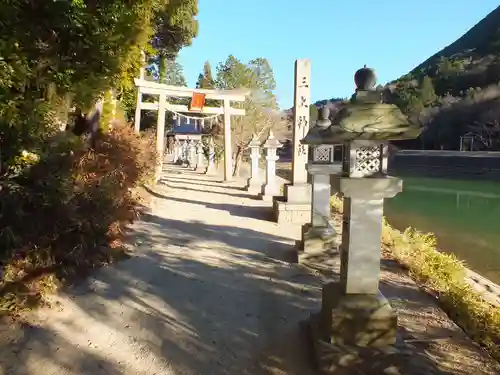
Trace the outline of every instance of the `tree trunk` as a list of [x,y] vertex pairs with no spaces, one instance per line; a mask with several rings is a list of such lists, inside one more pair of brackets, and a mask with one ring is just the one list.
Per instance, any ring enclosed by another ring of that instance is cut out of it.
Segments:
[[241,146],[237,146],[237,149],[234,158],[234,164],[233,173],[233,177],[239,176],[241,164],[241,162],[243,154],[243,149]]

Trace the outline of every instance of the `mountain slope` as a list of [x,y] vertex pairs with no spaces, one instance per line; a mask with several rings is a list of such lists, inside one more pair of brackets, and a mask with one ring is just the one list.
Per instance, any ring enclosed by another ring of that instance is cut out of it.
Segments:
[[419,121],[425,129],[418,141],[407,143],[410,148],[453,149],[468,148],[472,146],[461,140],[465,134],[469,139],[474,138],[474,148],[485,150],[500,150],[500,33],[500,7],[498,7],[456,41],[426,60],[406,75],[387,85],[388,97],[415,121]]
[[[387,84],[383,89],[387,101],[397,104],[413,121],[418,122],[424,129],[419,139],[413,141],[397,142],[399,147],[423,149],[446,149],[457,150],[463,148],[472,148],[476,150],[500,150],[500,5],[457,40],[427,59],[407,74]],[[342,103],[335,100],[323,100],[315,103],[316,108],[326,104],[332,108],[334,113]],[[466,135],[466,142],[461,138]]]

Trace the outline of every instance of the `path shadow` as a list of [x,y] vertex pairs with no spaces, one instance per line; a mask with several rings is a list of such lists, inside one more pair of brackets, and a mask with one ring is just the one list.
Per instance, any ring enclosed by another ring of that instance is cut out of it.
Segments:
[[176,202],[187,203],[204,206],[210,209],[218,210],[227,212],[232,216],[268,221],[273,221],[273,215],[272,211],[266,210],[266,206],[256,206],[238,205],[227,203],[213,203],[184,198],[167,196],[154,191],[149,188],[146,188],[149,193],[155,197],[164,200],[168,200]]
[[226,182],[222,180],[209,180],[202,178],[198,179],[194,179],[181,177],[167,175],[162,177],[159,181],[160,183],[169,182],[181,183],[197,185],[201,186],[214,187],[218,187],[230,190],[246,191],[243,186],[234,186],[241,183],[238,181]]
[[[80,310],[95,322],[106,325],[111,332],[123,331],[125,325],[139,347],[147,346],[150,354],[159,360],[168,360],[178,374],[234,374],[255,375],[272,373],[264,364],[275,338],[295,331],[299,321],[307,317],[310,311],[318,308],[319,288],[313,276],[286,263],[269,258],[265,253],[275,251],[273,237],[246,229],[182,222],[149,215],[134,227],[135,250],[132,258],[119,264],[113,269],[104,269],[88,280],[65,291]],[[288,374],[314,375],[304,357],[304,367]],[[78,321],[67,321],[68,328],[74,333],[84,329]]]
[[[226,191],[217,191],[211,190],[208,192],[205,190],[196,189],[189,187],[172,185],[162,181],[162,185],[164,185],[170,188],[174,189],[192,191],[203,193],[215,194],[240,198],[250,199],[255,200],[259,200],[259,197],[255,195],[251,195],[250,193],[244,193],[242,194],[238,193],[234,193]],[[197,184],[195,185],[199,185],[201,184]]]
[[285,237],[280,237],[259,232],[250,229],[221,225],[212,225],[201,222],[192,221],[188,222],[164,218],[151,214],[144,213],[141,217],[142,222],[156,225],[158,227],[162,227],[169,228],[164,233],[158,234],[152,237],[146,228],[141,230],[134,229],[127,233],[127,237],[133,236],[143,246],[154,247],[159,245],[155,242],[151,242],[151,237],[154,241],[161,240],[160,245],[165,246],[171,245],[188,247],[200,241],[213,241],[221,243],[228,247],[242,249],[253,253],[247,256],[260,261],[271,262],[275,261],[291,263],[296,251],[290,239]]
[[70,370],[69,374],[96,375],[121,375],[133,369],[127,369],[126,366],[109,360],[97,349],[91,345],[85,346],[74,345],[70,337],[63,337],[51,329],[18,320],[14,321],[8,321],[4,319],[0,323],[0,332],[1,336],[0,343],[0,374],[13,375],[62,374],[61,369]]

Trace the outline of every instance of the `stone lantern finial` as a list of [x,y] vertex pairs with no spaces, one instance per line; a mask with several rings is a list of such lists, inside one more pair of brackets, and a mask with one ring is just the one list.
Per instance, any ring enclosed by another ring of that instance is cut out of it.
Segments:
[[364,67],[356,71],[354,78],[356,86],[356,90],[366,90],[364,91],[372,90],[375,86],[377,77],[374,70],[364,65]]
[[331,121],[329,119],[330,111],[329,107],[325,105],[320,110],[318,114],[318,118],[315,125],[321,127],[321,128],[325,128],[331,125]]

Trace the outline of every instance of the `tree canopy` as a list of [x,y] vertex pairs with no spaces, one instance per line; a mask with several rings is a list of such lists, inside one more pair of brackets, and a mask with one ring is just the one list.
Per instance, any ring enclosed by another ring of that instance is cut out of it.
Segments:
[[273,71],[268,61],[264,58],[256,58],[245,64],[231,54],[225,61],[218,64],[215,82],[216,87],[222,89],[232,89],[245,88],[251,90],[251,93],[241,107],[247,111],[245,116],[233,117],[231,121],[233,150],[235,150],[235,159],[234,174],[238,174],[240,162],[242,156],[253,136],[262,137],[270,130],[277,132],[285,130],[286,126],[278,110],[277,100],[274,91],[276,87]]
[[0,2],[1,24],[0,59],[0,148],[2,161],[15,154],[24,143],[27,148],[52,129],[55,122],[66,122],[69,109],[75,105],[84,109],[90,108],[98,97],[102,96],[108,89],[115,88],[125,105],[132,106],[135,90],[133,78],[137,76],[141,63],[141,50],[145,50],[151,55],[161,53],[172,57],[183,46],[190,43],[197,33],[197,0],[140,0],[129,2],[117,0],[101,1],[89,0],[55,1],[10,0]]

